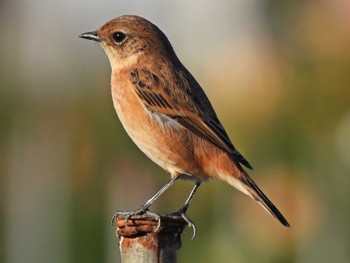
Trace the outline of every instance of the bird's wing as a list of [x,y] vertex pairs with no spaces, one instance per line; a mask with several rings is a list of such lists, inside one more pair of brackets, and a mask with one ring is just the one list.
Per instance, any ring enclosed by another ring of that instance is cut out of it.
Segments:
[[164,115],[174,120],[179,124],[203,139],[211,143],[230,154],[233,160],[244,165],[252,170],[251,166],[248,162],[236,149],[231,142],[226,132],[217,117],[207,97],[204,92],[196,81],[186,69],[182,69],[172,76],[164,76],[160,73],[156,74],[143,68],[135,68],[130,73],[129,78],[137,95],[148,110]]

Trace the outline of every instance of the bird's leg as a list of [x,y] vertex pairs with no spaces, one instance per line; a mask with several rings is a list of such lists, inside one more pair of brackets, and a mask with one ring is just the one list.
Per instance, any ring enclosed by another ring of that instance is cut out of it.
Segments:
[[192,189],[189,195],[181,209],[177,210],[178,211],[184,213],[186,213],[192,200],[194,195],[201,184],[201,182],[196,182],[196,183]]
[[194,195],[201,184],[201,182],[196,182],[195,186],[192,189],[189,195],[184,204],[180,209],[169,214],[173,215],[177,215],[182,217],[187,223],[190,228],[192,228],[193,232],[192,239],[195,237],[196,233],[196,228],[194,223],[186,214],[187,211],[192,200]]
[[113,217],[112,218],[112,224],[118,217],[123,216],[126,222],[131,216],[136,215],[146,214],[155,218],[158,222],[158,229],[160,226],[160,217],[157,213],[151,212],[148,210],[149,208],[153,203],[155,201],[172,185],[176,182],[175,181],[180,177],[176,177],[174,178],[173,178],[164,185],[163,185],[161,189],[157,192],[149,199],[138,209],[130,211],[117,211]]
[[155,201],[172,185],[176,182],[175,181],[180,177],[177,177],[173,178],[164,185],[163,186],[159,191],[155,194],[141,206],[137,211],[140,211],[141,213],[148,210],[148,209],[153,203]]

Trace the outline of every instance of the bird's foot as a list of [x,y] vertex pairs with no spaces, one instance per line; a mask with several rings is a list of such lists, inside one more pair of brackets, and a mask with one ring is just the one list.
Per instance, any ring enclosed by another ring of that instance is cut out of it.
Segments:
[[157,232],[160,228],[161,224],[161,219],[160,215],[154,212],[149,211],[148,208],[144,208],[142,207],[136,210],[126,211],[116,211],[114,215],[111,220],[112,225],[114,225],[115,221],[120,218],[123,218],[125,223],[125,225],[127,225],[127,221],[133,217],[133,216],[142,215],[146,215],[151,217],[155,219],[158,223],[156,230],[153,232]]
[[196,234],[196,227],[193,221],[186,215],[187,207],[184,207],[180,209],[172,212],[168,215],[174,216],[178,216],[181,217],[186,221],[187,225],[191,228],[193,233],[191,239],[192,240],[193,240]]

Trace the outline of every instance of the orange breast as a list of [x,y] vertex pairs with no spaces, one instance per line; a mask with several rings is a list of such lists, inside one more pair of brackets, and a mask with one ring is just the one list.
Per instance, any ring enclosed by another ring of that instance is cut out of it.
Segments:
[[144,106],[133,90],[133,87],[127,82],[115,81],[112,86],[112,93],[113,103],[119,118],[124,128],[130,137],[139,148],[153,161],[175,176],[176,173],[186,173],[194,175],[200,173],[199,168],[200,166],[195,157],[193,141],[192,135],[174,121],[164,116],[149,112]]

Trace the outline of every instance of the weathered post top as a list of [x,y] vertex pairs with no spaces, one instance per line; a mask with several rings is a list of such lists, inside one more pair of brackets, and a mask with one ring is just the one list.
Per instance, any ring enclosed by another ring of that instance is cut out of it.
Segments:
[[134,215],[129,218],[122,216],[117,216],[116,221],[117,229],[116,233],[119,239],[119,247],[122,260],[123,263],[173,263],[177,262],[177,251],[181,246],[181,233],[188,224],[181,216],[173,215],[160,215],[160,223],[155,217],[145,214],[143,215]]

